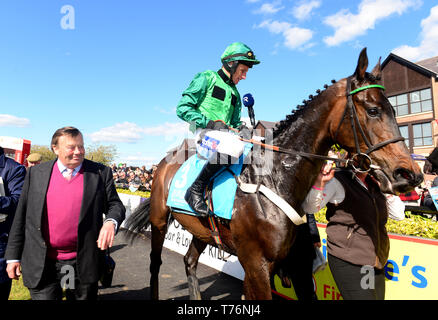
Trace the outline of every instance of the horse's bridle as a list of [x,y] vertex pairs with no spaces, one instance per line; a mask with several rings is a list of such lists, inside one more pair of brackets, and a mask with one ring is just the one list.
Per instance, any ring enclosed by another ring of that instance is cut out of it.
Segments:
[[[351,88],[351,83],[352,75],[347,80],[346,92],[347,100],[346,106],[344,110],[343,115],[335,133],[334,140],[337,146],[337,137],[341,126],[348,112],[355,142],[356,152],[347,162],[351,161],[352,166],[356,171],[365,172],[369,171],[372,167],[372,162],[369,154],[389,144],[405,140],[405,138],[401,136],[386,140],[374,145],[368,140],[359,121],[356,109],[352,97],[356,93],[372,88],[377,88],[385,90],[383,86],[375,84],[360,87],[352,91]],[[361,151],[356,128],[356,122],[361,136],[368,148],[365,152]]]
[[[349,114],[350,122],[354,137],[356,152],[350,159],[342,159],[308,153],[281,148],[277,146],[268,145],[252,140],[247,140],[243,139],[241,140],[261,145],[261,146],[265,148],[282,153],[326,160],[331,160],[335,162],[345,162],[353,167],[353,170],[360,172],[367,172],[371,169],[375,169],[379,166],[372,165],[372,161],[369,154],[389,144],[406,140],[401,136],[386,140],[374,145],[373,146],[367,138],[361,125],[360,124],[355,106],[352,97],[356,93],[372,88],[377,88],[385,90],[383,86],[375,84],[368,85],[351,90],[351,82],[352,76],[347,78],[346,94],[347,102],[343,114],[334,136],[335,145],[338,146],[337,137],[341,126],[348,112]],[[364,152],[361,151],[356,127],[356,123],[362,138],[367,146],[369,148]]]

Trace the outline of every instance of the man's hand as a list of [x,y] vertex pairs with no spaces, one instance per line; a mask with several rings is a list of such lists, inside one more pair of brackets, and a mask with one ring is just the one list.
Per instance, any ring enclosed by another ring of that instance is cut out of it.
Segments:
[[322,168],[315,182],[315,187],[317,187],[323,189],[326,183],[331,180],[334,176],[335,172],[333,169],[332,163],[326,163]]
[[247,126],[243,125],[242,125],[238,128],[239,132],[238,136],[246,140],[250,140],[252,136],[252,133]]
[[97,246],[102,250],[106,250],[108,247],[112,247],[114,238],[115,236],[115,224],[111,221],[106,221],[101,228],[97,242]]
[[13,279],[18,280],[21,275],[21,263],[19,262],[10,262],[12,263],[8,263],[7,266],[6,271],[9,277],[9,278]]
[[220,131],[221,130],[229,130],[229,127],[224,121],[220,120],[215,120],[217,121],[210,120],[207,124],[206,129],[216,130]]

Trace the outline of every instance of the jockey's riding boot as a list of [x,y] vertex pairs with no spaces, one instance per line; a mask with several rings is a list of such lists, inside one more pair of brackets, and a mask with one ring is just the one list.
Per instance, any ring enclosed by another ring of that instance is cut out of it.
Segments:
[[210,180],[222,167],[220,164],[213,164],[208,162],[204,167],[196,179],[193,183],[190,188],[188,188],[184,198],[192,209],[201,216],[204,217],[208,215],[208,207],[204,200],[204,192]]

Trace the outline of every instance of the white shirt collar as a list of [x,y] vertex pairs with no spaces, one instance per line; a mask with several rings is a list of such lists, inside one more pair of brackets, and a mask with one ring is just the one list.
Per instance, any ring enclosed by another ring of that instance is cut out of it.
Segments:
[[[57,164],[58,168],[62,174],[65,170],[67,170],[67,167],[63,165],[61,161],[58,158],[57,160]],[[80,165],[75,168],[74,169],[72,175],[72,176],[76,175],[77,172],[81,169],[82,165],[82,162]]]

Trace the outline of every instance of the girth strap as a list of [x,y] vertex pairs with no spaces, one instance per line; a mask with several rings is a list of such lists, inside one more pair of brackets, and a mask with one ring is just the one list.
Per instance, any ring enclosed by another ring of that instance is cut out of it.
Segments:
[[239,187],[243,192],[248,193],[255,193],[258,191],[265,195],[265,196],[284,212],[289,219],[296,225],[300,225],[301,224],[306,223],[306,216],[301,217],[293,207],[281,197],[271,190],[263,185],[250,184],[244,183],[240,180],[240,177],[237,177]]

